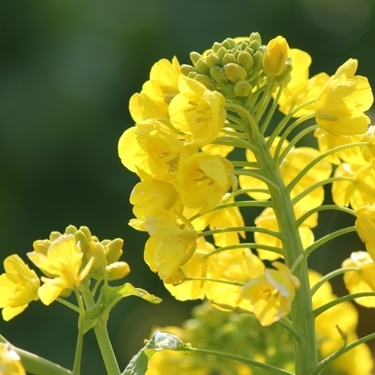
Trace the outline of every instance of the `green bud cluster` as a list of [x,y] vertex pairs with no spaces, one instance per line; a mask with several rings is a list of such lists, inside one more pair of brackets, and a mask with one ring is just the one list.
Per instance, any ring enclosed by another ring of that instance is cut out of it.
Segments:
[[[118,238],[113,240],[104,240],[100,241],[96,236],[92,235],[90,229],[84,225],[78,228],[70,224],[65,230],[64,234],[74,235],[77,243],[81,249],[84,255],[83,262],[83,266],[85,266],[92,256],[95,260],[89,275],[96,280],[103,280],[104,272],[109,280],[116,280],[122,278],[128,274],[130,270],[127,263],[118,261],[123,253],[123,240]],[[46,253],[52,241],[63,235],[59,232],[55,231],[50,234],[49,240],[38,241],[38,245],[41,249],[43,246],[45,253]]]
[[263,67],[263,57],[266,47],[262,43],[259,33],[253,33],[247,38],[243,38],[236,40],[229,37],[220,43],[215,42],[210,50],[203,55],[193,51],[189,56],[194,66],[188,65],[182,65],[181,70],[183,74],[200,82],[205,85],[208,89],[219,91],[227,98],[233,100],[250,97],[254,87],[261,86],[264,80]]
[[[261,327],[258,321],[253,315],[246,313],[228,312],[216,309],[208,302],[193,308],[192,313],[193,318],[186,321],[182,324],[184,336],[192,345],[201,348],[235,354],[241,356],[260,360],[277,367],[292,370],[293,356],[293,341],[290,335],[279,325],[272,325],[268,327]],[[197,355],[193,356],[187,356],[187,361],[191,367],[195,366],[194,360],[209,367],[212,373],[225,374],[232,374],[237,373],[233,367],[233,362],[225,359],[215,358],[215,361]],[[264,375],[269,373],[264,370],[254,367],[252,370],[252,375]],[[183,363],[181,368],[185,368]]]

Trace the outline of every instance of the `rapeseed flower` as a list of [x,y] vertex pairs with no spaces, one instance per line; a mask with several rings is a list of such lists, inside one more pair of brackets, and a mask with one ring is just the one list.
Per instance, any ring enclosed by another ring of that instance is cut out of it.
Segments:
[[361,240],[365,243],[366,249],[370,255],[373,260],[375,260],[375,204],[371,204],[373,205],[365,206],[361,207],[356,210],[356,214],[357,218],[355,225],[356,225],[357,232]]
[[4,266],[5,272],[0,277],[0,308],[2,308],[2,315],[4,320],[8,321],[25,310],[29,303],[39,299],[38,294],[38,289],[40,285],[40,282],[38,277],[34,271],[30,269],[18,255],[15,254],[8,257],[4,260]]
[[16,351],[12,349],[6,344],[0,343],[0,375],[26,375],[26,372],[22,364],[19,356]]

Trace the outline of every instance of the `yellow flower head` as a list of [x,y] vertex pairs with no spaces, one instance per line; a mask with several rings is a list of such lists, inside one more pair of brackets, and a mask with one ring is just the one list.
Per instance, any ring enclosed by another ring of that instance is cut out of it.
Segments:
[[153,65],[150,74],[150,80],[143,85],[141,93],[134,94],[130,99],[129,108],[131,115],[135,122],[140,122],[144,120],[155,118],[157,119],[164,118],[168,118],[168,105],[171,100],[178,92],[178,78],[180,74],[180,66],[176,57],[174,57],[171,62],[165,59],[162,59]]
[[[207,277],[219,280],[217,281],[209,281],[205,282],[206,292],[206,298],[216,306],[222,309],[230,310],[239,307],[248,311],[252,311],[252,306],[250,302],[247,298],[243,298],[242,293],[242,286],[251,280],[259,277],[264,274],[265,267],[261,259],[254,254],[247,248],[216,252],[208,257],[208,262]],[[226,282],[240,283],[240,285],[234,285]],[[221,284],[220,280],[224,281]]]
[[354,210],[356,210],[363,206],[370,205],[374,202],[375,192],[375,171],[372,165],[352,165],[348,163],[342,163],[336,168],[334,176],[337,177],[349,180],[335,181],[332,185],[332,194],[335,204],[342,206],[348,206],[350,204]]
[[26,375],[26,371],[22,365],[19,355],[12,349],[7,346],[7,344],[0,343],[0,375]]
[[289,47],[286,39],[280,36],[277,36],[268,43],[263,59],[263,70],[266,75],[270,77],[278,76],[282,74],[285,68],[288,57]]
[[151,237],[146,243],[144,257],[151,270],[158,273],[159,277],[164,280],[172,277],[181,265],[185,264],[193,254],[196,248],[197,233],[192,227],[188,220],[181,215],[178,215],[178,219],[172,214],[161,208],[156,208],[145,220],[146,227]]
[[250,300],[253,310],[254,315],[257,317],[262,326],[268,326],[286,316],[289,312],[294,299],[295,291],[299,286],[299,280],[291,274],[287,266],[278,262],[273,262],[273,264],[276,269],[266,269],[264,274],[261,276],[251,280],[243,287],[242,294],[242,298]]
[[[369,253],[362,251],[358,251],[352,253],[350,258],[346,259],[342,264],[342,268],[349,267],[358,267],[359,271],[349,271],[344,274],[344,281],[347,288],[350,294],[362,292],[375,292],[375,264],[371,258]],[[361,305],[367,307],[375,307],[375,297],[361,297],[354,300]]]
[[225,98],[218,92],[207,89],[204,85],[197,81],[188,77],[181,75],[179,79],[179,87],[180,93],[174,97],[169,106],[169,113],[172,125],[177,129],[192,138],[193,143],[201,147],[207,145],[217,137],[222,129],[225,121],[226,113],[224,108],[225,102]]
[[291,79],[287,85],[283,89],[282,94],[278,102],[280,111],[285,114],[289,114],[296,107],[302,106],[300,110],[293,114],[293,117],[301,117],[307,114],[314,112],[313,104],[303,106],[303,104],[319,96],[329,78],[328,74],[320,73],[309,79],[309,67],[311,64],[311,58],[309,54],[299,49],[289,49],[289,56],[291,60],[292,69],[291,74]]
[[368,206],[364,206],[355,211],[357,216],[356,225],[357,232],[360,238],[366,245],[366,249],[369,253],[372,259],[375,260],[375,204]]
[[354,75],[356,71],[358,63],[356,59],[350,59],[344,63],[328,81],[315,103],[316,117],[317,124],[322,128],[333,134],[342,135],[349,135],[365,133],[370,122],[370,118],[363,113],[371,107],[373,100],[373,95],[369,84],[367,78]]
[[232,185],[233,169],[233,165],[226,159],[218,155],[212,155],[201,152],[192,155],[184,160],[181,164],[176,176],[176,188],[180,196],[182,203],[189,208],[198,208],[203,212],[213,209]]
[[27,254],[30,259],[47,277],[40,278],[45,283],[39,289],[38,294],[42,302],[47,305],[51,303],[64,291],[78,286],[81,281],[87,276],[93,264],[94,258],[81,270],[83,253],[81,249],[77,244],[74,235],[63,234],[56,238],[50,245],[46,254],[35,251]]
[[28,267],[18,255],[15,254],[8,257],[4,260],[4,266],[5,272],[0,277],[0,306],[4,320],[8,321],[25,310],[28,305],[31,301],[39,299],[37,292],[40,285],[40,282],[35,272]]

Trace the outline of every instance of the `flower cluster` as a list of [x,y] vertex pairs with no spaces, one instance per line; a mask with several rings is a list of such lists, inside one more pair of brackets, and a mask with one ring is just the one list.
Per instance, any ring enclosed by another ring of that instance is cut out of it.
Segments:
[[[319,211],[329,209],[347,212],[357,217],[356,228],[370,255],[356,253],[342,265],[351,269],[345,276],[350,292],[374,291],[371,273],[375,242],[374,232],[375,174],[374,129],[365,113],[374,102],[369,80],[356,74],[358,61],[350,58],[331,76],[323,72],[309,78],[311,58],[305,51],[290,48],[286,40],[279,35],[264,46],[258,33],[252,33],[249,37],[229,38],[202,53],[193,52],[189,55],[193,65],[180,65],[175,57],[170,61],[163,58],[152,67],[149,81],[131,98],[129,106],[135,125],[126,130],[120,139],[118,149],[122,164],[140,177],[130,196],[135,218],[128,223],[135,229],[148,232],[150,236],[145,246],[144,257],[151,270],[157,273],[171,294],[180,300],[207,298],[215,306],[227,310],[239,309],[252,313],[264,327],[283,320],[290,314],[294,328],[311,337],[310,344],[315,345],[314,329],[318,338],[326,336],[320,333],[319,326],[323,316],[305,326],[299,308],[303,308],[310,314],[320,304],[311,298],[308,276],[308,256],[321,245],[340,235],[353,231],[353,227],[316,240],[312,229],[317,226]],[[257,207],[263,210],[250,226],[245,223],[246,207]],[[324,205],[324,186],[332,182],[332,195],[335,205]],[[316,148],[301,143],[302,138],[313,135],[308,144],[318,143]],[[278,123],[273,116],[277,108],[285,115]],[[363,297],[356,299],[372,306],[374,297]],[[353,326],[346,328],[351,341],[356,339]],[[335,344],[320,350],[325,356],[331,353]],[[301,370],[304,365],[296,364],[298,374],[311,370]],[[332,293],[323,302],[329,304],[335,297]]]
[[26,263],[16,254],[7,257],[4,261],[5,272],[0,277],[0,304],[4,320],[9,320],[23,311],[29,303],[40,299],[43,304],[48,305],[60,297],[68,297],[73,290],[78,290],[82,285],[90,286],[90,279],[96,281],[95,290],[103,280],[116,280],[125,277],[130,271],[128,264],[119,260],[122,254],[123,240],[119,239],[99,241],[97,237],[92,235],[87,227],[82,226],[78,229],[73,226],[68,226],[63,234],[58,232],[52,232],[49,239],[35,241],[33,245],[34,251],[27,254],[31,261],[44,275],[39,278],[34,270],[30,269]]

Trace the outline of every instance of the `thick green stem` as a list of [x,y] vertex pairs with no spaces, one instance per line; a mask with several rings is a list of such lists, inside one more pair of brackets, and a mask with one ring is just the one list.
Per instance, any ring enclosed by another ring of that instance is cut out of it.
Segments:
[[[285,260],[286,264],[290,268],[300,259],[304,252],[299,232],[293,228],[296,219],[291,198],[278,168],[276,167],[269,150],[266,145],[264,138],[258,133],[253,140],[259,150],[259,154],[256,157],[260,168],[264,173],[265,177],[272,182],[268,187],[272,199],[273,207],[278,223],[279,230],[282,235]],[[300,287],[297,291],[292,305],[291,312],[294,331],[303,337],[303,341],[294,340],[295,364],[295,375],[306,375],[316,367],[318,363],[315,334],[313,309],[308,276],[307,258],[303,257],[294,271],[294,275],[300,280]],[[278,189],[273,189],[275,185]]]

